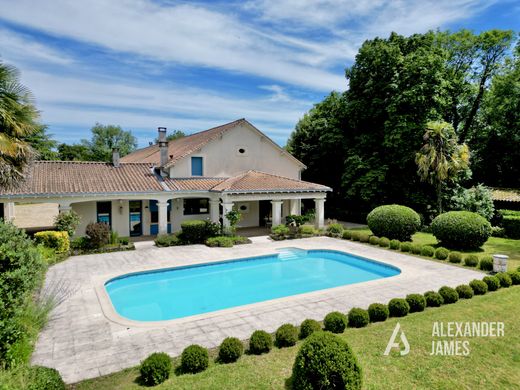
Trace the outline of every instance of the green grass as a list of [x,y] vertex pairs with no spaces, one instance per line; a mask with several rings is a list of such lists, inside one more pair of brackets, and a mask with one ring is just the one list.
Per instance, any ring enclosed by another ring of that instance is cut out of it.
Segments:
[[[512,287],[464,301],[414,314],[398,319],[392,319],[360,329],[348,329],[341,335],[351,346],[363,369],[364,389],[432,389],[519,388],[520,378],[520,321],[517,314],[520,297],[520,287]],[[295,356],[301,343],[294,347],[274,350],[267,354],[259,356],[244,356],[236,363],[226,365],[211,363],[207,371],[198,374],[174,376],[161,385],[153,388],[162,389],[282,389],[287,388]],[[505,338],[470,338],[470,356],[430,356],[432,337],[432,326],[435,321],[501,321],[505,323]],[[70,387],[76,390],[112,389],[117,390],[143,388],[137,383],[138,369],[132,368],[107,376],[82,382]],[[404,357],[393,351],[390,356],[384,356],[383,352],[397,322],[401,325],[411,346],[411,352]],[[178,365],[178,360],[174,358],[174,364]]]
[[[486,255],[491,255],[499,253],[504,254],[509,256],[508,266],[508,270],[516,270],[520,265],[520,240],[494,237],[490,237],[483,247],[475,251],[460,251],[466,254],[475,254],[479,256]],[[436,239],[432,234],[420,232],[413,235],[412,240],[415,243],[422,245],[430,245],[435,247],[439,246]],[[372,234],[369,228],[359,228],[357,229],[351,229],[365,233]]]

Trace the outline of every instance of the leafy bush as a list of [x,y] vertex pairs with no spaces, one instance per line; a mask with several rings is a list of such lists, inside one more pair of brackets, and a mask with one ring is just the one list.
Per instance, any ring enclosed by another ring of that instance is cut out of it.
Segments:
[[288,227],[285,225],[278,225],[273,227],[272,227],[271,231],[273,235],[274,235],[280,238],[285,238],[285,236],[289,235],[290,231],[289,227]]
[[394,239],[392,240],[391,240],[389,245],[390,249],[397,250],[401,249],[400,248],[401,242],[398,240]]
[[435,249],[431,246],[427,245],[423,245],[421,249],[421,255],[427,257],[433,257],[435,253]]
[[209,360],[208,351],[204,348],[198,345],[193,344],[189,346],[184,349],[181,355],[181,369],[183,373],[197,373],[203,371],[207,368],[209,364]]
[[360,233],[359,237],[359,241],[364,243],[368,243],[369,241],[370,235],[367,233]]
[[270,334],[266,332],[261,330],[256,330],[258,331],[254,331],[250,338],[249,345],[249,350],[251,353],[259,355],[260,354],[269,352],[272,348],[273,342],[272,338]]
[[277,347],[281,348],[285,347],[289,347],[295,345],[298,339],[298,329],[294,325],[290,324],[282,324],[277,330],[275,334],[275,343]]
[[119,237],[119,243],[122,245],[129,245],[130,241],[129,237]]
[[379,237],[378,237],[374,235],[371,235],[369,239],[369,243],[372,245],[379,245],[379,241],[380,241]]
[[520,239],[520,216],[516,215],[504,215],[502,221],[502,226],[503,226],[506,237],[514,239]]
[[231,363],[236,361],[240,358],[243,353],[244,348],[242,342],[238,338],[232,337],[228,337],[224,339],[220,345],[218,355],[220,362],[227,363]]
[[427,307],[440,307],[444,302],[444,300],[442,296],[437,292],[431,291],[427,291],[424,295],[426,302]]
[[370,322],[380,322],[384,321],[388,318],[389,314],[389,311],[387,305],[378,303],[373,303],[368,307],[368,311]]
[[435,251],[435,258],[439,260],[445,260],[448,258],[449,254],[449,250],[443,247],[438,247]]
[[420,294],[410,294],[406,296],[406,300],[409,305],[409,312],[411,313],[424,311],[424,310],[426,306],[426,300],[424,296]]
[[456,290],[458,294],[460,299],[469,299],[473,297],[474,293],[473,289],[468,285],[460,285],[456,287]]
[[361,233],[359,232],[354,231],[351,235],[351,239],[354,241],[360,241],[360,237]]
[[397,298],[391,299],[388,305],[389,313],[390,317],[403,317],[407,315],[409,313],[410,307],[408,303],[405,299]]
[[384,237],[381,237],[379,241],[379,245],[380,247],[384,247],[386,248],[390,246],[390,240],[388,238]]
[[313,333],[319,331],[321,331],[321,325],[318,321],[311,319],[306,319],[301,323],[300,328],[299,338],[304,339],[311,335]]
[[368,311],[361,308],[353,308],[349,311],[348,316],[348,325],[349,327],[358,328],[364,327],[368,325],[370,321],[370,317],[369,316]]
[[421,253],[422,247],[421,245],[416,243],[412,243],[411,247],[410,249],[411,253],[418,255]]
[[154,386],[162,383],[169,378],[172,368],[172,363],[171,359],[168,354],[164,353],[152,353],[141,363],[140,367],[140,371],[141,379],[143,383],[149,386]]
[[234,241],[232,237],[226,236],[219,236],[215,237],[211,237],[206,240],[206,245],[210,247],[233,247],[234,243]]
[[349,230],[345,230],[342,235],[343,239],[350,240],[352,237],[352,232]]
[[346,327],[348,322],[347,317],[343,313],[335,311],[335,312],[328,313],[324,319],[324,330],[329,331],[333,333],[343,333]]
[[473,279],[469,284],[473,291],[475,295],[483,295],[487,293],[488,291],[488,286],[484,281],[476,279]]
[[483,281],[487,284],[488,288],[488,291],[495,291],[499,289],[500,287],[500,281],[497,277],[493,276],[485,276],[483,279]]
[[451,208],[454,210],[462,210],[474,212],[489,220],[493,217],[494,211],[494,206],[490,189],[480,184],[471,188],[467,189],[460,188],[458,192],[451,198]]
[[303,236],[313,236],[316,232],[314,227],[310,225],[301,225],[299,228],[299,233]]
[[508,275],[510,276],[513,285],[520,285],[520,272],[516,271],[508,271]]
[[327,332],[315,332],[304,342],[297,355],[293,366],[292,377],[292,389],[297,390],[320,389],[339,389],[360,390],[362,387],[362,374],[361,367],[347,343],[339,337]]
[[411,247],[412,243],[410,242],[402,242],[400,246],[400,250],[403,252],[409,252],[411,251]]
[[458,294],[456,290],[452,288],[447,286],[444,286],[439,289],[439,293],[442,297],[444,301],[445,304],[449,304],[457,302],[459,298]]
[[166,247],[173,246],[182,245],[182,241],[180,239],[177,235],[165,234],[160,234],[162,235],[158,235],[154,241],[156,246],[161,247]]
[[67,253],[70,248],[69,234],[65,231],[42,231],[34,234],[34,238],[37,244],[41,244],[48,248],[54,249],[55,253]]
[[310,221],[310,219],[308,215],[287,215],[286,218],[286,225],[293,225],[299,227],[304,224]]
[[509,274],[505,272],[500,272],[499,274],[498,272],[495,276],[499,281],[500,282],[500,286],[506,288],[510,287],[512,284],[512,280]]
[[110,235],[110,228],[108,224],[100,222],[94,223],[89,223],[86,228],[86,234],[88,238],[89,246],[96,248],[100,248],[109,243]]
[[474,255],[469,255],[465,257],[464,261],[464,265],[468,266],[469,267],[475,267],[478,265],[479,261],[478,256]]
[[60,213],[56,216],[54,222],[54,226],[57,231],[63,231],[67,232],[69,237],[74,236],[76,230],[79,225],[81,218],[77,213],[72,210],[66,212]]
[[492,226],[492,231],[491,236],[493,237],[497,237],[502,238],[506,236],[506,233],[504,228],[499,226]]
[[344,228],[341,224],[337,223],[333,223],[329,225],[328,225],[326,229],[328,234],[334,237],[341,237],[343,233],[344,229]]
[[181,235],[183,240],[190,244],[196,244],[203,243],[207,237],[207,222],[202,220],[186,220],[181,223]]
[[409,241],[414,233],[418,231],[421,225],[420,216],[412,209],[404,206],[396,205],[384,205],[374,209],[367,215],[367,223],[370,229],[375,235],[387,237],[390,239],[397,239],[401,241]]
[[488,255],[481,257],[479,264],[479,268],[484,271],[492,271],[493,269],[493,260],[492,256]]
[[475,213],[464,211],[451,211],[438,216],[432,221],[431,228],[433,234],[441,244],[449,248],[462,249],[473,249],[481,247],[491,235],[491,224],[483,217]]
[[65,390],[66,388],[65,384],[58,371],[52,368],[45,367],[41,366],[32,366],[29,371],[29,383],[26,390]]
[[246,244],[251,243],[251,241],[248,237],[240,236],[239,236],[236,235],[231,237],[232,240],[235,245]]
[[448,258],[449,262],[454,263],[461,263],[462,259],[462,255],[461,253],[457,251],[452,251],[454,252],[450,252]]

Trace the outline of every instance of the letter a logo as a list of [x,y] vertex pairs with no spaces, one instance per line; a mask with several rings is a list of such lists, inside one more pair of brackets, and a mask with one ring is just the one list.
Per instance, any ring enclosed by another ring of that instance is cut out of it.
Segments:
[[[400,349],[400,343],[395,342],[398,334],[401,328],[399,323],[397,323],[395,328],[385,350],[384,355],[387,356],[389,355],[392,348],[398,348]],[[400,351],[400,355],[403,356],[408,354],[410,350],[410,346],[406,337],[404,331],[401,330],[401,333],[400,338],[404,346],[404,349]]]

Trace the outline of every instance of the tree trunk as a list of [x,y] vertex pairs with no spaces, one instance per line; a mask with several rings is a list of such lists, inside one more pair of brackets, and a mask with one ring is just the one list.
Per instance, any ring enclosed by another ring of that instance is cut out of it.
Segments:
[[437,200],[437,205],[438,213],[441,214],[442,214],[443,210],[442,203],[442,182],[439,181],[436,186]]

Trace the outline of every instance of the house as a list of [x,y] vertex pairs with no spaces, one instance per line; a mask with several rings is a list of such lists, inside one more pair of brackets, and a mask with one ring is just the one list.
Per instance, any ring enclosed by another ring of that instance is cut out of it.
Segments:
[[181,222],[188,219],[204,219],[227,224],[226,213],[234,208],[242,214],[239,227],[263,226],[267,223],[280,224],[286,215],[301,213],[301,199],[313,199],[315,204],[316,225],[321,228],[324,223],[324,203],[329,187],[301,180],[301,173],[305,166],[246,120],[241,119],[172,141],[166,141],[166,128],[159,128],[157,143],[120,158],[118,151],[114,150],[112,163],[94,162],[37,161],[31,167],[26,181],[15,190],[0,190],[1,213],[5,219],[12,219],[14,211],[13,203],[58,203],[60,212],[73,210],[81,216],[81,224],[77,230],[77,235],[84,235],[87,224],[94,221],[106,222],[121,236],[153,235],[180,230]]

